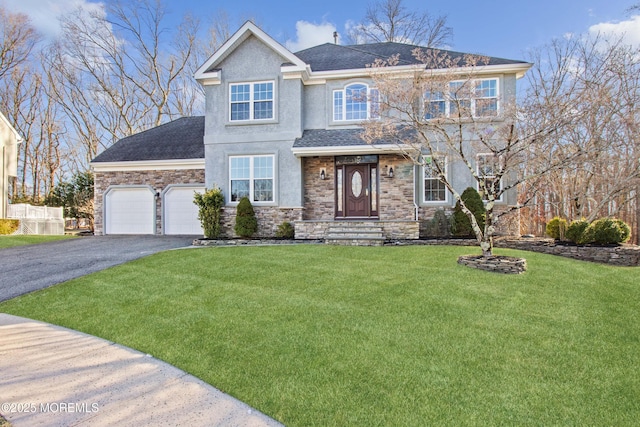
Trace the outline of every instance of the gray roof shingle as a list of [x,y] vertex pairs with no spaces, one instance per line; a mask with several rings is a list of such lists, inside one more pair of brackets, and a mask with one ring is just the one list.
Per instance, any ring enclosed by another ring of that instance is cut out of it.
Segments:
[[[303,135],[294,141],[293,148],[306,148],[335,147],[365,146],[369,144],[361,138],[364,129],[310,129],[303,131]],[[376,143],[386,144],[394,142],[384,141],[376,141]]]
[[[414,45],[391,42],[354,45],[340,45],[328,43],[306,49],[294,54],[310,66],[312,71],[331,71],[351,69],[363,69],[378,59],[385,60],[394,55],[399,54],[399,65],[410,65],[421,64],[412,53],[416,48],[437,51],[447,54],[453,59],[462,58],[466,53],[437,49],[432,49]],[[489,57],[488,65],[524,64],[527,62],[493,57]]]
[[106,162],[162,160],[185,159],[204,159],[204,116],[193,116],[180,118],[170,122],[124,138],[120,140],[93,159],[93,163]]

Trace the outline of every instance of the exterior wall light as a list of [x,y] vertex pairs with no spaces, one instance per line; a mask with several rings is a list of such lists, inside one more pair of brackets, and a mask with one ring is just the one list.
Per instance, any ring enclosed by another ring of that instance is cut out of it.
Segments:
[[326,173],[324,168],[322,168],[320,174],[320,178],[321,180],[325,180],[326,178]]
[[394,173],[393,166],[390,166],[388,170],[388,176],[389,178],[393,178],[394,177]]

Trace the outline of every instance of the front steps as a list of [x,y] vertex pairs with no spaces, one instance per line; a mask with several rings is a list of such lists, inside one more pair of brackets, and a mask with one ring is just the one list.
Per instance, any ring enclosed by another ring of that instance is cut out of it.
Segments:
[[343,222],[336,222],[330,225],[327,232],[325,240],[326,244],[354,246],[383,246],[385,239],[382,227],[378,223],[372,222],[351,222],[345,221]]

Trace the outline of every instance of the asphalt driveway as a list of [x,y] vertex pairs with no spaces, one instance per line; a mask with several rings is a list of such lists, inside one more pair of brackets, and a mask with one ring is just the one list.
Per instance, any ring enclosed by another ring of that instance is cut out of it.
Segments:
[[190,246],[195,236],[139,236],[97,236],[83,237],[34,245],[0,249],[0,302],[17,296],[50,286],[97,271],[165,250]]

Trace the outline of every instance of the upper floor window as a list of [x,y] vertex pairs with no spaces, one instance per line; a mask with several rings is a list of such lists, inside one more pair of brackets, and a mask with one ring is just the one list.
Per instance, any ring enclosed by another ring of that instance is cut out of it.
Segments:
[[347,86],[341,90],[337,90],[333,92],[333,121],[359,121],[379,118],[379,91],[374,88],[370,88],[367,84],[355,83]]
[[239,83],[230,85],[230,121],[270,120],[274,118],[274,110],[273,106],[274,100],[274,82],[268,80],[267,82]]
[[499,105],[499,86],[497,78],[489,79],[458,81],[449,82],[445,91],[436,90],[426,91],[424,96],[425,120],[443,117],[494,117],[498,115]]
[[424,159],[424,202],[446,202],[447,198],[447,189],[441,177],[438,167],[439,166],[443,173],[446,174],[446,158],[440,157],[435,158],[431,156],[426,156]]
[[[497,177],[499,170],[499,158],[494,155],[495,154],[478,154],[476,163],[477,165],[477,173],[480,180],[478,184],[478,191],[484,200],[489,200],[484,190],[485,188],[488,190],[493,189],[495,195],[501,188],[501,182]],[[495,200],[499,201],[503,198],[500,197]],[[484,183],[484,188],[482,186]]]
[[237,202],[243,197],[248,197],[251,202],[274,202],[274,156],[270,155],[262,155],[260,156],[238,156],[230,157],[230,201]]

